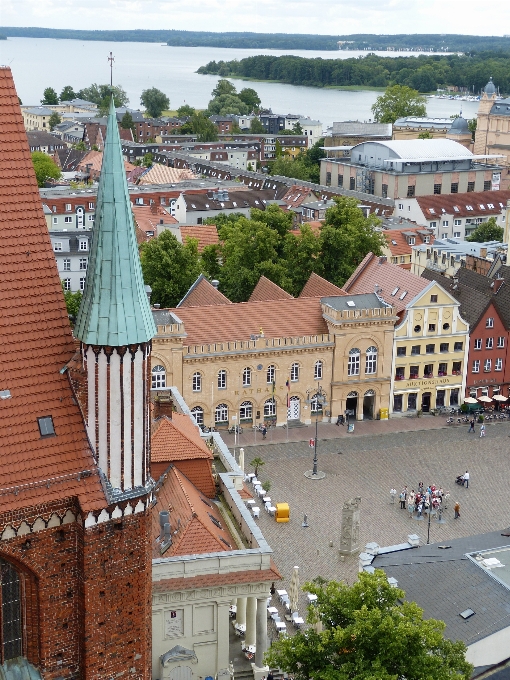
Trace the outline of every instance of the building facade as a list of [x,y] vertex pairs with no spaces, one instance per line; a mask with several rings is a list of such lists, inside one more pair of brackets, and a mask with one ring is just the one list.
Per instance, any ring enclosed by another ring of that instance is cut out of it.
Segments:
[[497,161],[505,167],[505,174],[509,173],[507,169],[510,165],[510,98],[502,99],[497,97],[497,89],[491,78],[484,89],[477,115],[477,125],[475,137],[474,150],[475,154],[499,154],[503,157]]

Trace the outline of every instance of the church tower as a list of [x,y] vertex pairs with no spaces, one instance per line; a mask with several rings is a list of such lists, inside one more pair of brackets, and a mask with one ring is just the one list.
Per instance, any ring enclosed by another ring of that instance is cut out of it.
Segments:
[[156,330],[144,286],[127,185],[114,103],[112,98],[108,118],[106,140],[97,198],[95,222],[85,289],[75,328],[75,335],[81,342],[81,350],[87,377],[86,424],[89,438],[111,493],[116,500],[146,495],[150,482],[149,406],[148,383],[151,342]]
[[496,99],[497,92],[491,76],[485,88],[481,98],[477,115],[477,126],[473,151],[474,155],[483,155],[488,153],[487,148],[487,138],[489,130],[489,116],[493,105]]

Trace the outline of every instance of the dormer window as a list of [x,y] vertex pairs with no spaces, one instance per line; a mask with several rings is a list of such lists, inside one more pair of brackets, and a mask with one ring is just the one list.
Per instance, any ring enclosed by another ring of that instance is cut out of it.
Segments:
[[409,237],[408,242],[409,245],[414,245],[415,243],[415,237]]
[[466,209],[469,211],[473,211],[473,207],[470,205],[466,205]]
[[479,206],[481,210],[485,210],[485,206],[484,204],[480,204]]
[[431,208],[429,208],[429,213],[434,214],[435,214],[435,209]]

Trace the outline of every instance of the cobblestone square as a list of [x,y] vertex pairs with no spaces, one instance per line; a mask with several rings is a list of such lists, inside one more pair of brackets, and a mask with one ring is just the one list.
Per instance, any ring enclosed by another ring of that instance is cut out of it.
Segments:
[[[510,423],[487,424],[487,435],[484,439],[468,433],[468,424],[448,429],[433,418],[421,420],[422,430],[378,433],[376,422],[371,434],[327,439],[331,426],[319,430],[318,467],[327,474],[324,480],[316,481],[308,480],[303,474],[312,467],[313,452],[307,439],[313,436],[315,427],[303,428],[301,436],[305,441],[286,443],[267,443],[245,447],[246,473],[252,470],[249,463],[256,455],[266,462],[259,472],[259,480],[271,482],[271,502],[289,502],[292,517],[288,524],[279,524],[265,512],[261,501],[260,527],[274,552],[274,558],[284,578],[277,587],[288,589],[294,565],[299,565],[301,584],[319,575],[328,579],[343,579],[350,583],[355,580],[358,567],[358,555],[343,558],[339,555],[341,512],[343,501],[361,495],[360,547],[373,540],[382,546],[404,543],[409,533],[417,533],[424,544],[427,539],[427,521],[412,520],[407,510],[401,510],[398,501],[391,505],[389,491],[392,486],[399,492],[404,485],[416,489],[419,481],[442,487],[452,493],[443,525],[431,520],[430,542],[434,543],[508,527],[510,523],[509,465]],[[455,484],[455,478],[466,471],[470,472],[470,489]],[[454,520],[453,504],[459,500],[461,519]],[[308,518],[309,529],[301,526],[305,513]],[[306,606],[303,594],[299,608],[304,614]],[[502,538],[502,544],[509,543],[509,539]]]

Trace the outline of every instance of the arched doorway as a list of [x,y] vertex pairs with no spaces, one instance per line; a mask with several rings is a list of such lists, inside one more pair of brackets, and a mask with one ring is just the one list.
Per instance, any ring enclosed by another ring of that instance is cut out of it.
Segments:
[[358,401],[358,392],[353,391],[348,393],[346,401],[346,414],[352,419],[357,419]]
[[292,396],[289,401],[289,406],[287,416],[287,420],[292,421],[299,420],[300,416],[300,398],[297,396]]
[[422,410],[423,413],[427,413],[430,411],[431,401],[431,392],[424,392],[422,395],[422,402],[421,406]]
[[369,390],[364,394],[363,403],[363,420],[372,420],[374,417],[375,395],[375,390]]

